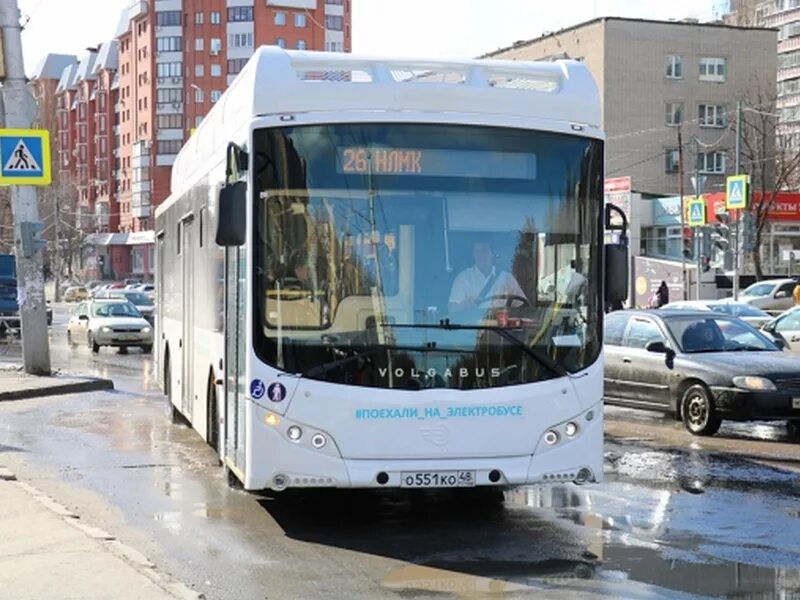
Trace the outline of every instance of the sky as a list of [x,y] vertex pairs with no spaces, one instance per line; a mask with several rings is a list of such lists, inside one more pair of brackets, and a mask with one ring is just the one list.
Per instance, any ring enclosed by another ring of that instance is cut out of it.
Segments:
[[[448,58],[468,58],[511,45],[516,41],[534,38],[548,31],[554,31],[600,16],[620,16],[659,19],[693,17],[708,20],[711,16],[712,0],[544,0],[353,0],[353,52],[360,53],[415,57]],[[43,57],[50,53],[82,55],[89,48],[113,37],[123,8],[130,4],[130,0],[18,0],[24,23],[23,44],[26,72],[31,73]]]

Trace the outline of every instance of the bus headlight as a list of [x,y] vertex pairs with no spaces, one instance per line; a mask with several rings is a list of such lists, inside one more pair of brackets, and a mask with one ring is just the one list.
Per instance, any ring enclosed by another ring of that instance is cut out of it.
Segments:
[[545,443],[552,446],[556,444],[559,440],[559,435],[557,431],[553,430],[549,430],[544,434],[544,439]]
[[568,437],[573,437],[577,434],[579,430],[578,425],[574,422],[568,422],[565,427],[565,432]]
[[296,442],[300,440],[302,436],[302,429],[296,425],[291,425],[287,430],[287,437],[292,441]]

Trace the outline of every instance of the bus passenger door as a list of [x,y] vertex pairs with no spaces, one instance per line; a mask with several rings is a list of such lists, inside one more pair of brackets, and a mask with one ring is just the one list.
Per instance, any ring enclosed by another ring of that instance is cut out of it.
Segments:
[[182,224],[181,249],[182,273],[182,377],[181,412],[190,422],[192,422],[194,390],[193,378],[194,368],[194,353],[193,334],[194,308],[193,253],[194,225],[192,217],[188,217]]
[[244,394],[245,384],[245,338],[244,323],[246,315],[244,310],[245,290],[245,250],[241,247],[229,247],[225,252],[225,397],[225,445],[224,452],[225,458],[243,472],[245,468],[244,450],[245,400]]

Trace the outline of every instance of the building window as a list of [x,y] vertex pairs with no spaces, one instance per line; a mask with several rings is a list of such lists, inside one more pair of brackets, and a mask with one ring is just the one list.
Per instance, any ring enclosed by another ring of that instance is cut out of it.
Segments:
[[303,40],[298,40],[296,43],[296,49],[300,50],[304,50],[308,47],[307,46],[306,42]]
[[157,48],[157,52],[178,52],[182,50],[182,38],[179,36],[171,36],[169,37],[160,37],[156,38]]
[[210,22],[211,24],[215,24],[217,25],[221,23],[221,13],[218,11],[212,11],[210,14]]
[[204,64],[196,64],[195,67],[195,76],[198,77],[203,77],[204,75]]
[[340,5],[340,6],[344,4],[344,0],[325,0],[325,3],[329,5]]
[[239,73],[247,62],[248,59],[241,58],[239,59],[229,59],[227,62],[227,73],[230,75],[234,75]]
[[163,114],[161,115],[157,115],[157,127],[159,130],[164,129],[182,129],[183,125],[183,116],[179,114]]
[[338,31],[342,31],[343,27],[343,17],[336,15],[326,15],[325,20],[325,25],[326,29],[331,30]]
[[157,145],[157,154],[177,154],[182,144],[181,140],[158,140]]
[[666,164],[665,169],[666,173],[677,173],[679,168],[679,153],[677,149],[669,149],[665,151]]
[[195,24],[200,25],[204,24],[204,14],[202,11],[198,11],[196,12],[195,13]]
[[181,11],[162,11],[160,12],[156,12],[156,17],[157,19],[156,24],[159,26],[181,26]]
[[726,126],[726,120],[725,107],[722,105],[713,105],[699,104],[699,114],[698,123],[700,127],[706,127],[721,128]]
[[213,77],[219,77],[222,75],[222,71],[221,66],[220,64],[211,64],[210,67],[210,75]]
[[198,114],[195,118],[195,127],[199,127],[204,117],[205,116],[199,115]]
[[701,58],[699,66],[699,79],[705,81],[715,81],[724,82],[726,77],[726,60],[723,58]]
[[156,90],[157,92],[157,103],[162,104],[181,103],[183,99],[182,96],[183,90],[180,88],[161,88]]
[[172,77],[182,77],[182,63],[178,62],[171,62],[169,63],[157,63],[157,77],[161,78]]
[[670,79],[683,79],[682,68],[682,57],[677,55],[667,55],[666,72],[666,77]]
[[237,7],[232,7],[228,8],[228,22],[248,22],[253,21],[253,6],[239,6]]
[[[218,55],[221,51],[222,47],[220,38],[212,38],[210,41],[210,53],[213,55]],[[252,45],[252,34],[248,34],[251,40],[251,47]]]
[[274,24],[277,26],[284,26],[286,23],[286,13],[281,11],[274,12]]
[[204,94],[202,89],[195,88],[195,103],[203,103],[204,101]]
[[275,45],[281,48],[286,48],[286,42],[284,38],[277,38]]
[[714,152],[699,153],[697,157],[697,168],[700,173],[711,174],[725,174],[725,156],[723,152],[713,151]]
[[199,37],[195,39],[195,51],[203,51],[204,49],[204,38]]
[[305,13],[294,13],[294,26],[297,28],[305,28],[307,25],[307,17]]
[[220,99],[222,92],[218,90],[212,90],[210,93],[210,98],[212,103],[215,103]]
[[232,48],[247,48],[253,46],[253,33],[236,33],[234,34],[229,34],[229,46]]
[[683,120],[683,103],[679,102],[666,103],[666,124],[671,126],[680,125]]

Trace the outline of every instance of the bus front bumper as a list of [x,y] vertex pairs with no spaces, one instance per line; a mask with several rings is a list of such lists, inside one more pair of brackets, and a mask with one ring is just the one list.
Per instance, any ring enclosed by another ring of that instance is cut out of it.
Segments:
[[[491,458],[359,459],[341,458],[332,439],[323,450],[314,449],[309,443],[288,443],[279,428],[257,425],[258,435],[252,437],[250,464],[243,483],[247,490],[325,487],[338,488],[372,488],[379,489],[411,487],[435,488],[484,486],[513,487],[532,484],[585,483],[600,482],[603,478],[603,427],[602,406],[598,404],[593,421],[582,423],[582,433],[576,438],[549,446],[539,443],[533,455],[507,456]],[[452,486],[453,476],[459,481]]]

